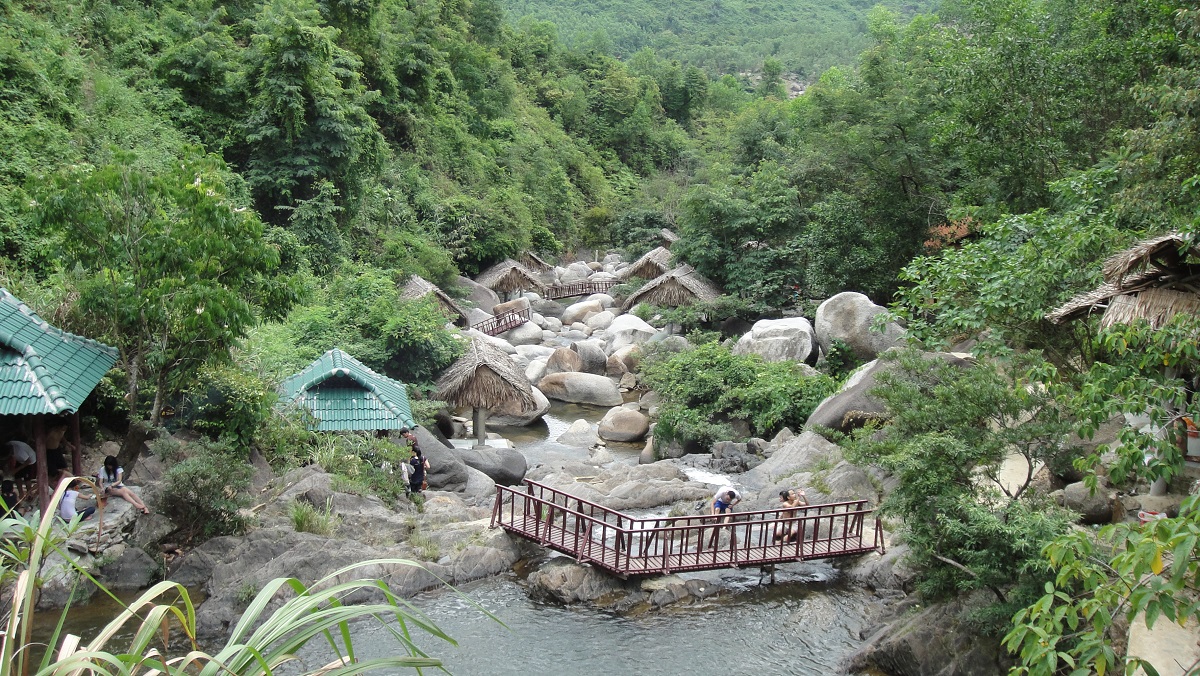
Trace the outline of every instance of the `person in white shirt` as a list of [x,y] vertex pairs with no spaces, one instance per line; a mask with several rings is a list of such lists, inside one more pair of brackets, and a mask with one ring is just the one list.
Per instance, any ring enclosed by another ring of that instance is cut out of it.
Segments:
[[96,475],[105,498],[112,497],[119,497],[135,506],[144,514],[149,514],[149,511],[138,495],[124,485],[123,480],[123,468],[119,466],[117,458],[111,455],[105,457],[104,464]]
[[77,509],[76,503],[79,495],[78,489],[79,485],[79,481],[73,481],[65,492],[59,507],[59,514],[61,518],[67,521],[71,521],[78,516],[84,521],[94,514],[96,510],[96,506],[90,506],[81,511]]

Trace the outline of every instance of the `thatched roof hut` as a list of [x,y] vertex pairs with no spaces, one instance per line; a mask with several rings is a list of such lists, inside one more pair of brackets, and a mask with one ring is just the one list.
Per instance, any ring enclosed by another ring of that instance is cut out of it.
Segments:
[[474,410],[474,426],[479,445],[483,445],[486,439],[485,410],[494,408],[515,398],[520,402],[522,411],[533,410],[537,405],[529,381],[507,354],[483,340],[473,339],[463,356],[446,370],[437,383],[438,398],[458,406],[471,406]]
[[1080,294],[1046,316],[1052,323],[1060,323],[1103,311],[1099,326],[1106,328],[1116,324],[1128,324],[1143,318],[1154,328],[1161,328],[1174,316],[1181,313],[1200,314],[1200,263],[1188,259],[1200,259],[1200,249],[1178,233],[1169,233],[1139,243],[1109,258],[1102,267],[1106,282],[1094,290]]
[[668,248],[680,239],[679,235],[667,228],[662,228],[660,231],[660,238],[662,241],[664,247]]
[[456,325],[464,327],[469,325],[466,310],[437,286],[417,275],[412,275],[400,292],[400,298],[404,300],[419,300],[431,295],[441,308],[451,317]]
[[531,289],[544,290],[544,284],[538,279],[537,275],[521,264],[511,259],[507,259],[483,272],[476,278],[476,282],[499,293],[506,293]]
[[675,307],[713,300],[722,295],[719,288],[688,265],[683,265],[655,279],[630,296],[622,306],[623,313],[641,302],[663,307]]
[[546,261],[531,251],[526,251],[520,258],[520,263],[532,271],[540,273],[553,271],[554,267]]
[[635,277],[643,279],[654,279],[669,271],[672,254],[666,247],[658,247],[645,254],[635,262],[618,273],[618,277],[623,280]]

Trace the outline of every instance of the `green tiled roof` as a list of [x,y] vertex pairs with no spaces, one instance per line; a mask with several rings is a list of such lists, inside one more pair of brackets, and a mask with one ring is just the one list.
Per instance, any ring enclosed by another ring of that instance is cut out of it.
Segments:
[[5,289],[0,288],[0,415],[55,414],[77,410],[96,385],[119,358],[117,350],[104,344],[63,331],[50,325]]
[[286,379],[279,387],[284,398],[308,409],[317,421],[316,431],[372,430],[388,430],[411,429],[415,426],[404,384],[375,372],[351,356],[336,348],[324,354],[299,373]]

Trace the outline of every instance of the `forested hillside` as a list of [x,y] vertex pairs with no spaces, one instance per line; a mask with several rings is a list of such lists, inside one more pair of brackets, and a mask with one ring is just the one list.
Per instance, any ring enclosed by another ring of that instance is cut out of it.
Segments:
[[645,47],[662,57],[698,66],[715,75],[759,70],[765,59],[776,59],[785,71],[803,78],[814,78],[830,66],[852,64],[859,52],[868,46],[867,15],[872,6],[881,4],[907,16],[934,9],[935,3],[926,1],[877,3],[853,0],[848,2],[728,0],[698,3],[681,0],[619,0],[559,2],[552,0],[504,0],[504,9],[515,23],[526,17],[551,23],[560,28],[560,36],[568,45],[584,49],[593,48],[627,58]]
[[[1044,392],[1084,435],[1118,412],[1152,410],[1170,419],[1162,401],[1188,401],[1180,373],[1200,373],[1192,325],[1159,334],[1137,326],[1097,334],[1095,320],[1055,326],[1044,315],[1101,280],[1100,261],[1139,238],[1175,230],[1194,240],[1199,207],[1198,11],[1144,0],[969,0],[870,8],[860,3],[626,2],[567,4],[519,0],[242,0],[238,2],[0,0],[0,275],[3,285],[58,325],[118,346],[122,356],[88,411],[91,422],[130,428],[130,449],[167,412],[225,444],[225,466],[255,444],[281,466],[302,461],[304,430],[272,409],[277,381],[334,345],[409,385],[418,408],[427,406],[432,383],[462,348],[432,303],[400,301],[396,286],[417,274],[455,293],[455,279],[527,251],[563,257],[588,248],[641,254],[663,226],[682,235],[672,252],[723,287],[726,297],[682,319],[705,330],[727,317],[769,318],[851,289],[892,307],[926,348],[977,340],[977,350],[1009,360],[985,384],[955,390],[965,397],[994,386],[1027,406],[1029,392]],[[1016,589],[987,624],[993,630],[1042,591],[1055,572],[1039,556],[1047,535],[1036,504],[987,510],[956,492],[932,514],[926,590],[942,595],[990,587]],[[874,460],[900,468],[970,466],[980,419],[948,423],[914,406],[913,443],[884,449]],[[1175,477],[1181,458],[1142,462],[1154,441],[1130,438],[1119,445],[1124,470],[1152,479]],[[1030,633],[1013,639],[1051,674],[1057,655]],[[1107,624],[1098,621],[1095,636],[1071,636],[1071,651],[1097,661]],[[1175,545],[1167,532],[1132,569],[1138,578]],[[1069,633],[1062,617],[1030,611],[1028,622],[1057,637]],[[785,72],[812,79],[804,95],[790,99],[782,86]],[[1073,584],[1100,586],[1108,574],[1087,568]]]

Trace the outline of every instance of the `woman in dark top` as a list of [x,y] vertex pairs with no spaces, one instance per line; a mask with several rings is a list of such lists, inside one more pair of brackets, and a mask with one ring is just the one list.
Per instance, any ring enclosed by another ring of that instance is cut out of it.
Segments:
[[410,493],[417,493],[423,490],[427,470],[429,469],[429,464],[418,444],[414,435],[408,433],[404,436],[410,443],[413,454],[409,461],[412,468],[409,476],[410,488]]

